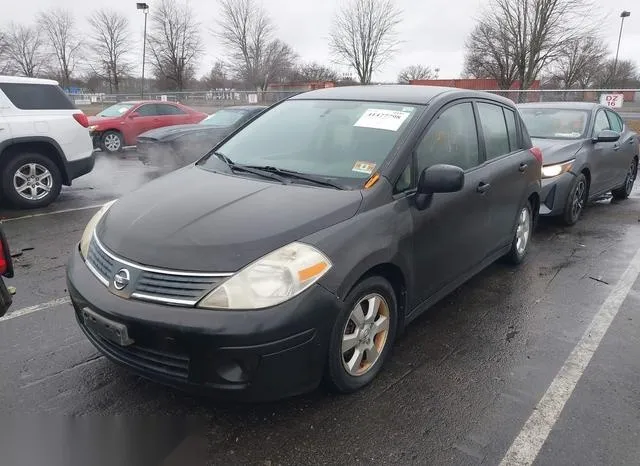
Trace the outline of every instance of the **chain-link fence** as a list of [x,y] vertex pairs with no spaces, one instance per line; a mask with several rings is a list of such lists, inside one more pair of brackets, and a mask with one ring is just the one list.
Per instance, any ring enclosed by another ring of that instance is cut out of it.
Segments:
[[[490,90],[486,91],[506,97],[517,103],[524,102],[546,102],[563,101],[600,102],[611,106],[623,113],[629,113],[640,112],[640,89],[622,89],[618,90],[606,89],[550,90]],[[224,89],[222,90],[145,93],[143,99],[179,102],[204,112],[212,113],[221,108],[236,105],[248,105],[252,104],[269,105],[303,91],[241,91]],[[142,96],[138,93],[127,94],[78,94],[70,95],[76,104],[88,114],[96,114],[105,108],[118,102],[136,100],[140,100]]]

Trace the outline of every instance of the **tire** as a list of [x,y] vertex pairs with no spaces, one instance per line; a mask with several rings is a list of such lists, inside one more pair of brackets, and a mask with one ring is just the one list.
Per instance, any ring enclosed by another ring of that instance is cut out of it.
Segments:
[[104,152],[111,153],[122,152],[124,145],[124,141],[121,133],[111,130],[103,133],[101,137],[101,147]]
[[571,185],[562,216],[562,223],[567,226],[571,226],[577,223],[586,203],[588,195],[588,184],[584,174],[580,173],[573,181]]
[[62,187],[62,177],[58,167],[50,158],[38,153],[20,153],[10,159],[2,173],[2,187],[5,198],[16,207],[24,209],[30,209],[46,207],[58,198]]
[[637,176],[638,166],[638,160],[634,157],[631,162],[629,169],[626,176],[624,185],[619,188],[615,189],[611,191],[612,195],[615,200],[623,200],[628,198],[632,191],[635,180]]
[[[342,393],[352,393],[369,384],[381,370],[390,353],[395,340],[398,317],[398,306],[395,293],[388,281],[381,277],[375,276],[365,279],[357,284],[346,297],[344,308],[336,320],[331,334],[324,382],[331,391]],[[355,346],[343,353],[343,339],[352,335]],[[378,303],[376,315],[369,319],[369,306],[372,301]],[[357,307],[362,311],[365,322],[361,328],[356,324],[357,320],[362,320],[362,316],[357,319]],[[361,363],[357,364],[357,350],[361,356]],[[376,323],[382,331],[375,333]],[[371,357],[372,361],[367,365],[367,357]],[[352,367],[351,373],[347,367],[349,362]],[[387,321],[386,330],[383,322]],[[374,356],[374,349],[379,356]]]
[[519,211],[516,221],[514,236],[512,242],[510,251],[504,256],[505,261],[513,265],[518,265],[522,263],[528,252],[533,231],[534,221],[533,207],[529,201]]

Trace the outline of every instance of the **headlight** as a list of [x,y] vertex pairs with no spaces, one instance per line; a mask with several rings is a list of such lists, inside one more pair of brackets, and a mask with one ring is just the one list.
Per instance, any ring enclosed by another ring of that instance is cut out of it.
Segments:
[[94,231],[97,225],[100,220],[109,209],[117,200],[113,200],[104,205],[91,219],[86,226],[81,239],[80,246],[81,255],[86,259],[88,252],[90,242]]
[[91,132],[95,131],[98,127],[97,125],[93,125],[88,127],[89,131]]
[[264,256],[241,270],[215,289],[199,302],[198,307],[204,308],[227,309],[258,309],[273,306],[288,300],[299,294],[316,282],[331,268],[332,264],[325,255],[313,247],[305,244],[294,242]]
[[549,178],[554,177],[571,170],[573,163],[575,159],[569,161],[558,164],[543,166],[542,169],[542,178]]

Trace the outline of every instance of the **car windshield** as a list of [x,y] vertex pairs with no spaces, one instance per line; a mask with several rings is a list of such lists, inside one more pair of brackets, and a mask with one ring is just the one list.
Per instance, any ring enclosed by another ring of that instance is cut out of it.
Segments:
[[519,110],[522,116],[524,122],[531,137],[535,138],[558,139],[578,139],[582,137],[585,132],[589,114],[587,111],[581,110],[526,107],[521,107]]
[[200,124],[204,125],[223,126],[229,126],[235,124],[242,116],[246,114],[246,110],[230,109],[222,109],[202,120]]
[[121,116],[134,106],[133,104],[120,103],[109,107],[97,114],[97,116],[106,117],[114,117]]
[[[312,100],[288,100],[263,114],[216,150],[236,164],[273,167],[326,178],[348,186],[359,187],[381,166],[402,134],[418,112],[420,106],[388,103],[352,101]],[[210,155],[202,162],[205,168],[218,169],[220,160]]]

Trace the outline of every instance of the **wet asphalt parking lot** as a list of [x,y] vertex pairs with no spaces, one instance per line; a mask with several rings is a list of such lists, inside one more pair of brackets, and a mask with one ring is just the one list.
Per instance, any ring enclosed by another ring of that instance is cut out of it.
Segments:
[[591,204],[576,227],[564,228],[544,219],[538,226],[528,260],[518,269],[495,263],[414,322],[396,345],[387,367],[367,389],[349,396],[330,395],[322,390],[282,402],[255,405],[233,404],[192,396],[145,380],[106,360],[86,339],[78,327],[66,294],[65,265],[69,253],[79,240],[85,225],[100,205],[135,189],[152,178],[131,151],[117,157],[99,155],[94,171],[64,190],[59,202],[37,213],[2,210],[3,224],[15,257],[16,276],[8,282],[18,288],[13,307],[0,323],[0,463],[4,465],[35,465],[258,464],[445,464],[628,465],[640,461],[640,188],[626,202],[599,201]]

